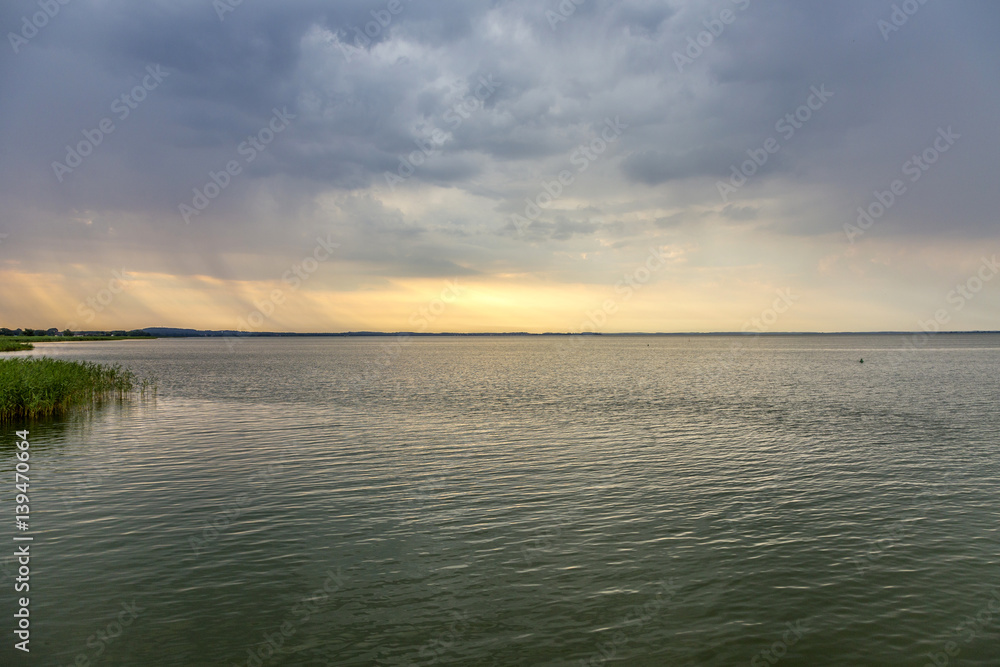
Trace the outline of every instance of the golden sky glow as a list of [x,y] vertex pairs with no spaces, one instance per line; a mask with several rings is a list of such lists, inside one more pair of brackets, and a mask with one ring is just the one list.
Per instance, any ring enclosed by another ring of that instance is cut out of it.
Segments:
[[[937,285],[962,284],[982,267],[974,246],[927,247],[857,250],[805,258],[810,248],[802,243],[794,253],[809,270],[805,277],[784,275],[772,266],[691,267],[688,261],[698,250],[677,254],[656,271],[642,271],[648,253],[618,273],[607,267],[587,283],[568,283],[543,274],[462,275],[451,278],[375,278],[347,289],[336,287],[348,270],[332,262],[321,266],[306,280],[294,285],[282,280],[227,280],[206,276],[177,276],[126,268],[121,282],[112,271],[91,273],[83,269],[70,279],[53,273],[30,273],[8,269],[0,271],[0,280],[7,287],[0,298],[5,320],[16,326],[73,328],[79,330],[165,326],[253,331],[452,331],[475,332],[522,331],[537,333],[552,331],[776,331],[909,330],[919,328],[913,312],[924,312],[928,318],[942,308],[952,312],[956,329],[976,329],[992,327],[1000,291],[989,282],[959,309]],[[886,304],[874,287],[903,274],[912,282],[897,304]]]

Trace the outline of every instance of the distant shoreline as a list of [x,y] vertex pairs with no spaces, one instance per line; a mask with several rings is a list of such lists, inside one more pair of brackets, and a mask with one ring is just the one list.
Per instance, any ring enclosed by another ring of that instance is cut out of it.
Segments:
[[908,336],[925,334],[934,335],[998,335],[1000,331],[958,331],[936,332],[909,331],[847,332],[693,332],[671,333],[626,332],[618,333],[584,332],[571,333],[553,332],[538,333],[518,332],[491,333],[435,332],[381,332],[369,331],[325,333],[275,332],[251,332],[199,330],[177,330],[162,328],[145,329],[158,338],[203,338],[210,337],[235,338],[308,337],[397,337],[401,336],[416,337],[555,337],[578,336],[622,337],[772,337],[825,336]]
[[0,336],[0,352],[6,352],[29,351],[33,349],[35,344],[70,342],[112,342],[126,340],[156,340],[155,336],[150,335],[144,336],[89,336],[85,335],[77,336]]
[[681,337],[775,337],[856,336],[973,335],[999,335],[1000,331],[949,331],[935,332],[911,331],[777,332],[561,332],[530,333],[526,332],[421,332],[403,331],[391,332],[369,331],[327,332],[246,332],[230,330],[203,330],[157,327],[140,330],[148,333],[144,336],[108,336],[94,335],[54,336],[1,336],[0,342],[23,343],[106,342],[129,340],[153,340],[165,338],[318,338],[341,337],[411,337],[415,338],[448,337]]

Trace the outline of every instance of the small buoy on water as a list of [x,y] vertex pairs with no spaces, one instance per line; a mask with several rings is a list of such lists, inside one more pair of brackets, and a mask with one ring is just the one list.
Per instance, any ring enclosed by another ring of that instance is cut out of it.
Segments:
[[862,357],[860,360],[860,364],[861,362],[863,365],[864,361]]

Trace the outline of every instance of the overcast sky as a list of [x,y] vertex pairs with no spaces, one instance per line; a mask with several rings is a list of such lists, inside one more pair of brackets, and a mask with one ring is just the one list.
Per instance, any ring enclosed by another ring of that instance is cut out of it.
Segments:
[[945,329],[1000,329],[997,210],[1000,98],[1000,6],[996,2],[763,0],[675,1],[620,0],[273,0],[73,0],[67,3],[11,0],[0,5],[0,198],[0,325],[88,329],[159,326],[282,331],[407,330],[446,331],[784,331],[913,330],[937,315]]

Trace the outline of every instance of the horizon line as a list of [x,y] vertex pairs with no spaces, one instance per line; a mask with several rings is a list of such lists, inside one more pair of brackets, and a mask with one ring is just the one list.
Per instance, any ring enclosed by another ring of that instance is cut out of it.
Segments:
[[485,332],[440,331],[433,332],[357,330],[334,332],[262,331],[257,332],[234,330],[203,330],[174,327],[146,327],[141,331],[154,332],[176,331],[175,336],[189,336],[196,337],[211,334],[243,337],[270,336],[793,336],[824,335],[939,335],[1000,334],[999,330],[960,330],[938,331],[912,330],[832,331],[706,331],[655,332],[639,331],[604,332],[598,331],[565,332],[553,331],[535,333],[517,330]]
[[[828,331],[617,331],[610,332],[594,331],[562,332],[558,331],[534,332],[512,330],[476,332],[450,331],[390,331],[356,330],[334,332],[272,331],[249,331],[226,329],[196,329],[184,327],[155,326],[129,329],[120,328],[77,330],[73,332],[74,336],[109,335],[115,332],[143,332],[155,337],[257,337],[302,336],[332,337],[339,336],[555,336],[785,336],[858,335],[977,335],[1000,334],[1000,330],[952,330],[944,331],[910,330]],[[49,330],[35,329],[36,334]],[[11,331],[24,331],[15,329]]]

